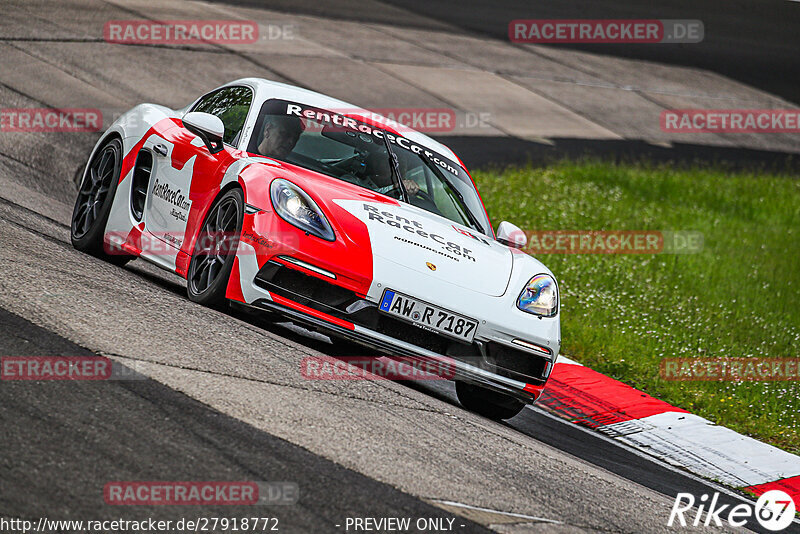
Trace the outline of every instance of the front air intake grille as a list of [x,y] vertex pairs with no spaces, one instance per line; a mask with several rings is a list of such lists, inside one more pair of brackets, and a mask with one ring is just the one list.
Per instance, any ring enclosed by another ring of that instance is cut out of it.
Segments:
[[[526,351],[520,350],[493,342],[487,343],[487,359],[495,365],[500,370],[509,371],[511,378],[530,377],[541,380],[545,378],[545,371],[550,360]],[[512,376],[519,375],[519,377]]]
[[268,261],[256,276],[255,283],[274,293],[299,303],[327,313],[337,314],[336,312],[343,313],[347,306],[361,299],[355,292],[302,272],[273,261]]
[[264,265],[255,278],[255,283],[273,293],[314,309],[441,355],[447,355],[475,366],[481,367],[506,377],[518,380],[539,382],[545,379],[545,373],[549,360],[537,355],[493,342],[466,344],[379,312],[376,304],[363,299],[355,292],[271,260]]
[[442,355],[446,354],[449,345],[455,342],[457,342],[439,334],[426,330],[409,323],[381,314],[375,311],[377,325],[373,328],[380,333],[401,340]]

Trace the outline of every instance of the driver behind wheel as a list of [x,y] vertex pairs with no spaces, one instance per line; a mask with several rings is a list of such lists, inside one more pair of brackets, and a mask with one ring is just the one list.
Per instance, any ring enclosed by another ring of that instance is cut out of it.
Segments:
[[303,124],[299,117],[276,115],[267,115],[264,120],[260,136],[258,147],[259,153],[263,155],[282,159],[290,154],[304,129]]
[[[379,193],[386,194],[390,191],[395,188],[395,183],[392,177],[392,172],[388,154],[376,151],[370,153],[365,159],[365,169],[363,173],[365,186]],[[407,179],[402,179],[403,186],[409,195],[416,195],[419,191],[419,186],[415,181]]]

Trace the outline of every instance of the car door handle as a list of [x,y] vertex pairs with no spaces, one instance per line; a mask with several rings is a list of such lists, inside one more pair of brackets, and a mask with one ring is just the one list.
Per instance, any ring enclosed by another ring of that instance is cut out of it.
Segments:
[[153,151],[160,155],[161,156],[166,156],[168,152],[167,148],[165,145],[158,143],[160,144],[155,144],[153,147]]

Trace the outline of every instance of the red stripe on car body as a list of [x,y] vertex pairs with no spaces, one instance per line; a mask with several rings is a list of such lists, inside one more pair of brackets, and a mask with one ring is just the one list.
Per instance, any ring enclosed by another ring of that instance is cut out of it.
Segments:
[[294,309],[302,312],[306,314],[336,325],[351,330],[355,330],[354,324],[313,309],[285,298],[271,293],[271,296],[274,302]]

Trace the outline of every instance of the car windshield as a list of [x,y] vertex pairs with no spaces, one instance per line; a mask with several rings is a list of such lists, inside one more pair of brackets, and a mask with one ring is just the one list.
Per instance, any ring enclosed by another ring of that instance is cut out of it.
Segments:
[[[459,165],[438,153],[417,144],[402,136],[390,133],[338,113],[288,101],[273,99],[264,103],[256,123],[256,127],[248,148],[249,152],[271,157],[340,179],[411,204],[491,236],[489,223],[471,179]],[[386,140],[397,160],[396,173],[393,169]]]

